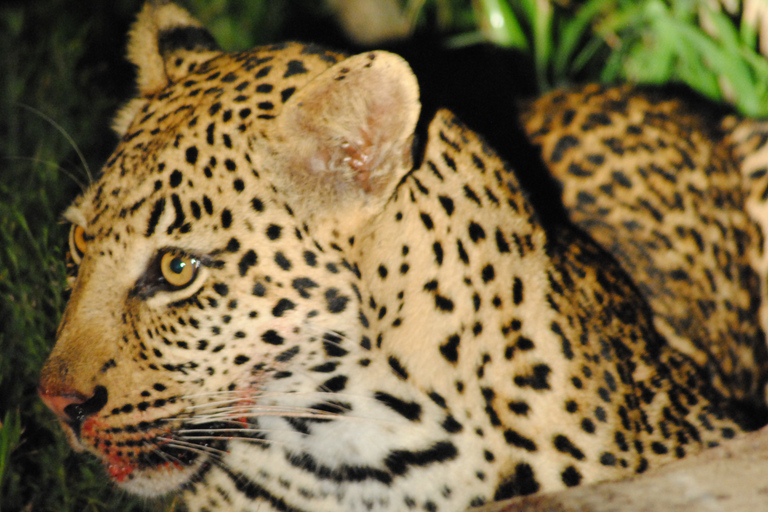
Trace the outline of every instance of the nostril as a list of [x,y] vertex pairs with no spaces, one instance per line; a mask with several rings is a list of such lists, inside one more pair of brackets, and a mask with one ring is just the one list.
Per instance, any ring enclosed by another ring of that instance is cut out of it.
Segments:
[[101,410],[106,404],[108,400],[108,394],[105,386],[96,386],[92,395],[90,398],[86,398],[80,393],[74,391],[70,392],[51,393],[41,388],[39,394],[46,405],[63,421],[69,424],[76,430],[85,419]]
[[106,404],[108,400],[108,394],[105,386],[96,386],[94,393],[90,398],[80,403],[72,403],[63,407],[63,412],[68,418],[70,422],[81,423],[88,417],[100,411]]

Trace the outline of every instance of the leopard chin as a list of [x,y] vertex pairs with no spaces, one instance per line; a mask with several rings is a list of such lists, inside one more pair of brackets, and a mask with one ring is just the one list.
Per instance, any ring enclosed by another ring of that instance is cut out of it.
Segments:
[[204,471],[210,462],[205,461],[206,457],[197,457],[195,461],[189,465],[183,466],[169,462],[164,463],[152,468],[146,467],[139,468],[129,465],[123,465],[119,463],[105,462],[106,472],[117,486],[124,490],[143,497],[154,498],[176,492],[189,482],[194,480],[197,475]]

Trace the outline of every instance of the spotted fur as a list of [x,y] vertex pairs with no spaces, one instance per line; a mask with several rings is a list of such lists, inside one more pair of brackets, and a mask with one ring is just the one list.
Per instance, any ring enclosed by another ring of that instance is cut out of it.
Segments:
[[[748,261],[760,231],[741,210],[740,174],[727,153],[706,157],[710,137],[679,133],[685,121],[668,113],[669,138],[653,133],[650,99],[631,89],[573,91],[536,102],[523,119],[564,188],[564,201],[583,231],[566,224],[542,223],[511,167],[447,110],[431,119],[423,144],[413,144],[419,110],[417,82],[402,58],[380,51],[349,57],[309,45],[289,43],[224,54],[194,19],[173,4],[148,4],[130,35],[129,57],[138,67],[139,95],[119,115],[115,125],[123,138],[98,179],[64,214],[72,224],[72,294],[40,383],[41,396],[60,418],[73,446],[99,457],[118,486],[146,497],[178,492],[188,510],[403,510],[456,511],[510,497],[632,475],[734,437],[741,427],[725,413],[728,400],[754,394],[761,377],[753,353],[763,341],[757,315],[759,284]],[[674,166],[684,151],[640,151],[644,164],[627,154],[625,131],[637,136],[637,144],[684,145],[692,165],[653,177],[644,168]],[[699,217],[678,216],[655,186],[655,179]],[[583,99],[584,94],[603,102],[615,96],[626,106],[606,114]],[[688,316],[677,304],[708,299],[715,303]],[[713,176],[714,205],[700,198],[704,176]],[[616,172],[617,145],[624,177],[608,177]],[[677,221],[652,223],[654,212]],[[648,206],[636,212],[629,199]]]

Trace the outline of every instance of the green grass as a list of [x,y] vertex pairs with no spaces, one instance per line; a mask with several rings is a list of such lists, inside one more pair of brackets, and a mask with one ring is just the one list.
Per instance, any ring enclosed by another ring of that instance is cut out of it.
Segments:
[[[108,126],[116,108],[132,94],[131,68],[122,62],[126,29],[142,3],[137,0],[74,3],[67,0],[4,3],[0,10],[0,293],[0,499],[0,511],[56,511],[161,510],[165,504],[151,505],[113,491],[95,460],[71,453],[54,418],[36,397],[38,372],[53,343],[57,323],[65,302],[64,251],[68,227],[60,223],[60,213],[90,179],[117,143]],[[718,11],[700,12],[698,1],[626,0],[598,0],[552,4],[535,0],[487,1],[434,0],[427,3],[416,30],[436,30],[447,46],[486,39],[530,54],[534,73],[541,90],[564,84],[593,80],[662,83],[681,81],[712,98],[729,101],[750,115],[768,115],[768,62],[756,52],[756,30]],[[239,49],[281,38],[286,31],[296,38],[297,26],[288,9],[300,9],[310,35],[314,18],[328,13],[310,0],[234,1],[189,0],[187,7],[214,31],[224,48]]]
[[[105,136],[110,111],[116,106],[116,99],[100,89],[99,76],[104,71],[86,61],[89,41],[100,33],[87,13],[71,9],[71,2],[49,0],[0,7],[0,55],[2,72],[0,111],[0,212],[0,366],[0,421],[0,510],[87,511],[122,509],[131,510],[130,506],[117,506],[120,496],[104,492],[109,488],[100,468],[94,462],[71,453],[53,417],[36,396],[37,373],[51,347],[64,302],[65,272],[63,258],[67,227],[60,222],[60,212],[89,180],[86,166],[96,169],[115,139]],[[121,6],[126,19],[136,6],[116,1],[116,12]],[[76,142],[87,157],[82,161],[72,141]]]

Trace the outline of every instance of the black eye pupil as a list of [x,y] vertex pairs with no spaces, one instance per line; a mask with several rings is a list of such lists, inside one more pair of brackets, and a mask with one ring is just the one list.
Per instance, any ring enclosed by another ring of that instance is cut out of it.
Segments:
[[186,266],[186,262],[180,257],[176,257],[171,260],[169,267],[171,271],[177,274],[181,274]]

